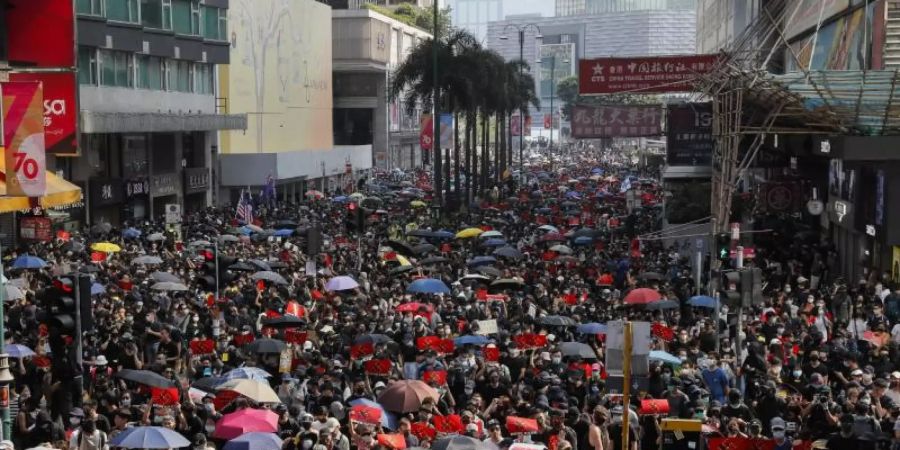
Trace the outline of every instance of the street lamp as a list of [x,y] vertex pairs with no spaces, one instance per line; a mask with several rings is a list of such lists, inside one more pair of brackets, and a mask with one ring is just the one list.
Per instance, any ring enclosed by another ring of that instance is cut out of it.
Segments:
[[[553,170],[553,134],[554,124],[553,125],[554,114],[555,78],[556,54],[552,54],[550,57],[551,71],[550,100],[550,132],[548,152],[550,161],[550,169]],[[565,64],[570,64],[570,60],[566,58],[561,61]],[[537,61],[538,64],[543,64],[543,58]]]
[[[534,37],[537,41],[543,39],[539,25],[532,23],[522,24],[524,25],[514,24],[508,24],[504,27],[503,34],[498,38],[501,40],[508,40],[509,38],[506,34],[507,30],[511,28],[515,30],[518,34],[518,38],[520,50],[520,59],[524,64],[524,51],[525,33],[529,28],[533,28],[536,33]],[[520,140],[519,151],[519,176],[521,180],[524,175],[523,163],[524,161],[524,138],[525,116],[525,110],[520,108],[519,125],[519,136]],[[522,72],[523,67],[520,67],[520,75]]]

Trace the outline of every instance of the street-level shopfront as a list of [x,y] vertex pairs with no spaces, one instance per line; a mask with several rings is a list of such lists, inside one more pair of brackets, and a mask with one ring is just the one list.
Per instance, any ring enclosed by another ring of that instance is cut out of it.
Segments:
[[184,211],[187,213],[198,211],[204,209],[207,204],[207,192],[209,191],[211,178],[209,169],[205,167],[199,167],[195,168],[185,168],[183,173],[184,175]]

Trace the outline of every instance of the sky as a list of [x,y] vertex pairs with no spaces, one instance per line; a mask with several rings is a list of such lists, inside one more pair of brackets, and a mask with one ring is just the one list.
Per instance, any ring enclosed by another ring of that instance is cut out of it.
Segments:
[[506,0],[504,3],[504,14],[509,15],[540,13],[545,17],[552,17],[555,13],[555,0]]

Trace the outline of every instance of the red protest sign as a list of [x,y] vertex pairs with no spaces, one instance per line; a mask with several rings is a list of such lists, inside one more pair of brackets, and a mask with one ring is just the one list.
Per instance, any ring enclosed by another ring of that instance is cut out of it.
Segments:
[[522,350],[546,347],[547,343],[547,339],[545,335],[529,333],[528,334],[516,335],[513,339],[518,349]]
[[437,352],[437,347],[441,339],[437,336],[424,336],[417,338],[416,343],[417,348],[421,351],[433,350]]
[[378,433],[377,436],[377,442],[381,445],[390,449],[397,450],[404,450],[407,448],[406,443],[405,436],[399,433],[389,434]]
[[151,393],[152,403],[155,405],[170,406],[179,404],[179,393],[177,388],[165,388],[151,387]]
[[189,343],[190,350],[193,355],[201,355],[210,354],[214,352],[215,344],[214,340],[208,339],[203,340],[194,340]]
[[437,415],[433,417],[433,421],[435,429],[437,432],[449,434],[464,432],[464,426],[460,415],[451,415],[441,416]]
[[435,440],[437,431],[431,426],[427,423],[423,422],[416,422],[411,424],[410,428],[410,432],[420,440]]
[[381,425],[382,411],[378,408],[360,404],[352,407],[349,415],[350,421],[375,425]]
[[651,327],[651,334],[667,342],[671,342],[674,338],[674,331],[670,328],[665,326],[658,322],[654,322]]
[[454,352],[455,348],[455,342],[451,339],[443,339],[439,340],[436,346],[435,351],[440,354],[450,354]]
[[500,353],[499,348],[494,346],[490,346],[484,348],[482,352],[486,361],[491,362],[495,362],[499,361],[499,357]]
[[436,385],[441,386],[447,383],[447,370],[434,370],[432,371],[426,371],[423,373],[422,380],[427,383]]
[[253,334],[249,333],[241,333],[243,334],[236,335],[233,339],[234,344],[239,347],[246,345],[254,341],[255,338]]
[[391,361],[388,359],[371,359],[364,362],[364,369],[366,374],[380,376],[385,376],[390,374],[392,365]]
[[359,359],[366,356],[372,355],[374,352],[374,347],[372,343],[364,343],[351,346],[351,350],[350,353],[351,359]]
[[301,345],[305,343],[308,337],[308,332],[304,331],[288,329],[284,331],[284,341],[288,343],[296,344]]

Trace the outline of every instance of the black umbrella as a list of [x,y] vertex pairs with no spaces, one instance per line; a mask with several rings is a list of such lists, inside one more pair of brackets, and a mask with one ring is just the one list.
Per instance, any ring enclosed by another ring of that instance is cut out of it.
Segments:
[[564,342],[559,345],[559,349],[563,356],[573,357],[583,359],[597,359],[597,356],[593,349],[588,345],[580,342]]
[[389,274],[392,275],[396,275],[406,273],[411,271],[415,268],[411,265],[402,265],[393,268],[389,270]]
[[512,259],[518,259],[522,257],[522,253],[517,249],[513,247],[508,246],[498,248],[492,253],[494,256],[507,258]]
[[192,383],[191,387],[195,388],[208,393],[215,394],[217,391],[217,387],[226,381],[229,381],[224,377],[219,377],[211,376],[202,378]]
[[290,220],[280,220],[274,224],[273,228],[278,229],[293,229],[298,227],[299,226],[297,222]]
[[263,320],[263,325],[267,327],[276,328],[285,328],[302,327],[306,325],[306,321],[302,319],[292,315],[285,315],[275,318],[268,318]]
[[285,263],[281,261],[268,261],[269,265],[273,270],[276,269],[283,269],[288,267],[289,266]]
[[153,387],[164,388],[170,388],[176,386],[175,382],[149,370],[141,370],[123,369],[115,373],[116,377],[129,381]]
[[398,253],[405,256],[415,256],[416,254],[415,249],[409,244],[405,242],[394,240],[388,240],[385,244]]
[[173,274],[168,272],[156,271],[151,274],[150,278],[157,282],[172,282],[183,283],[183,280],[177,276]]
[[368,334],[357,337],[354,341],[354,345],[364,344],[368,344],[370,343],[374,345],[394,343],[394,341],[389,337],[385,335],[381,334]]
[[263,260],[257,259],[252,259],[248,261],[250,262],[249,263],[255,266],[261,271],[271,271],[272,267],[270,266],[269,262]]
[[500,277],[502,274],[500,270],[492,266],[479,266],[474,269],[475,271],[488,276],[496,278]]
[[260,340],[255,340],[246,346],[246,350],[252,353],[261,354],[266,354],[279,353],[286,348],[286,344],[283,341],[271,339],[258,339]]
[[422,255],[430,252],[436,250],[436,248],[433,244],[423,243],[425,244],[420,244],[413,247],[413,251],[414,251],[416,255]]
[[506,278],[508,279],[499,279],[492,282],[490,286],[492,290],[518,289],[524,288],[524,283],[522,280],[514,279]]
[[419,262],[420,265],[429,265],[445,263],[445,262],[449,261],[447,258],[438,256],[439,257],[429,257],[424,259],[420,261]]
[[644,304],[646,310],[671,310],[680,308],[677,302],[670,300],[663,300],[661,301],[652,302]]
[[661,274],[654,272],[645,272],[640,274],[638,278],[642,280],[649,281],[659,281],[663,279],[664,278]]
[[550,326],[576,326],[577,324],[572,318],[565,316],[553,315],[541,317],[539,323]]
[[109,233],[112,229],[112,225],[109,223],[101,223],[95,225],[91,227],[91,231],[96,234]]
[[257,267],[247,262],[243,261],[238,262],[228,267],[229,270],[238,271],[255,272],[259,269]]
[[78,272],[87,274],[100,272],[100,270],[97,266],[91,265],[86,265],[79,267]]
[[73,240],[68,241],[63,247],[64,250],[68,252],[78,253],[84,251],[86,247],[84,243]]

